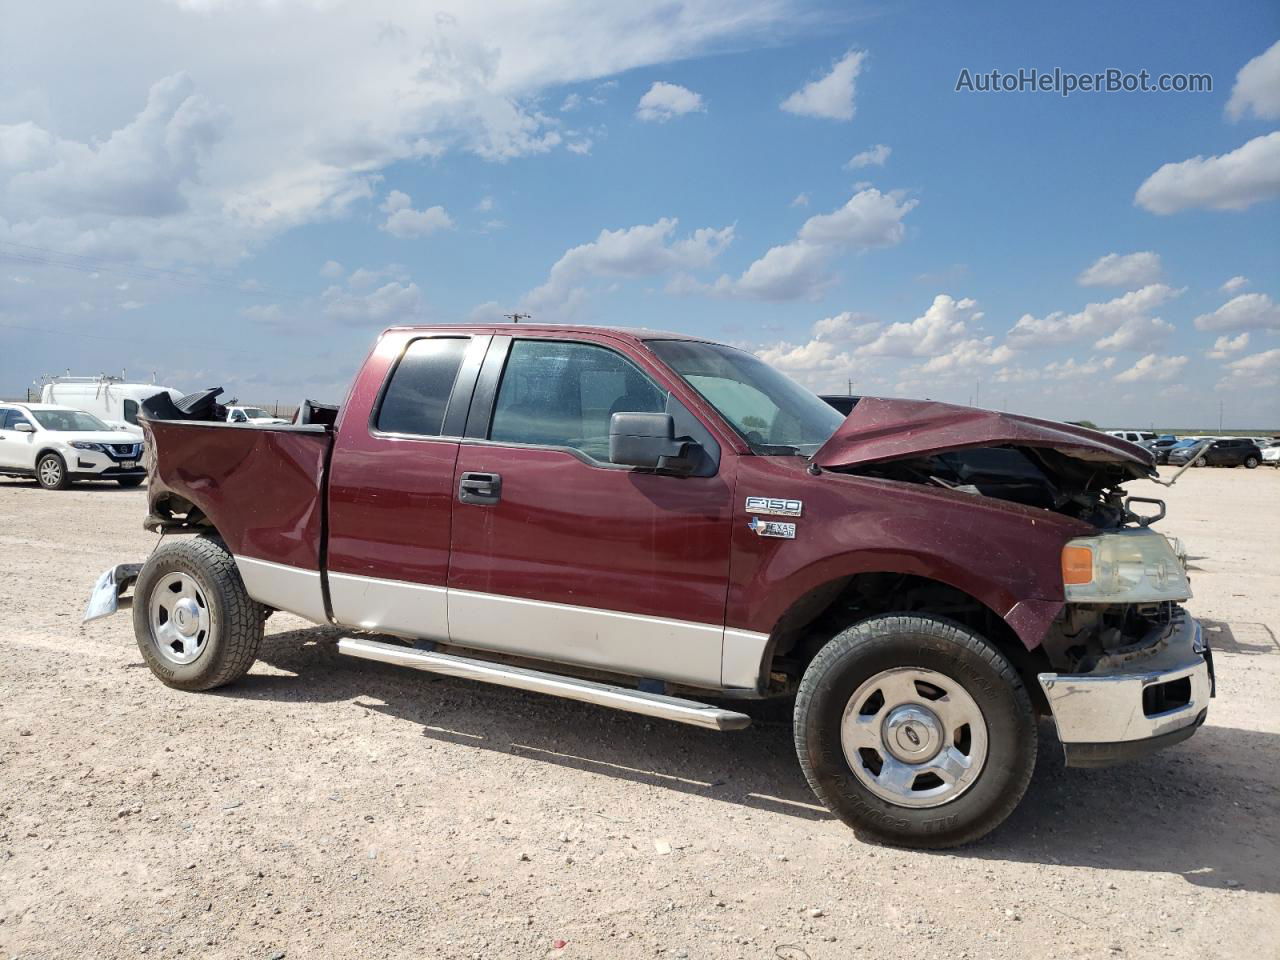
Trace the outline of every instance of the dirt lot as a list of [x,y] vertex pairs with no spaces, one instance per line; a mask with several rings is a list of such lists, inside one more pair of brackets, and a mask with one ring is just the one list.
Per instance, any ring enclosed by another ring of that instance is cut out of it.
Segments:
[[1051,729],[1042,730],[1040,769],[1020,809],[980,845],[939,855],[864,845],[814,804],[793,756],[788,723],[768,718],[742,733],[716,734],[578,704],[337,658],[331,632],[282,615],[271,619],[261,661],[246,681],[213,694],[184,694],[164,688],[142,665],[127,614],[79,629],[79,614],[95,574],[114,562],[142,559],[154,540],[141,529],[145,492],[82,485],[68,493],[47,493],[26,482],[0,480],[0,957],[546,957],[946,958],[1273,957],[1280,942],[1280,646],[1280,471],[1199,469],[1167,494],[1171,513],[1160,529],[1184,538],[1194,559],[1195,614],[1207,622],[1217,651],[1219,693],[1205,728],[1187,743],[1127,768],[1065,771]]

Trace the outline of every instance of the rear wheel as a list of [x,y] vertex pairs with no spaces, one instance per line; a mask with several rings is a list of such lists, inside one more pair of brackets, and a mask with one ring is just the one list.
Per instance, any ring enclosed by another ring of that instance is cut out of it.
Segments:
[[1259,464],[1259,459],[1251,454],[1244,461],[1244,466],[1248,469],[1255,469]]
[[887,615],[860,622],[837,635],[815,657],[802,679],[795,709],[795,741],[801,765],[815,794],[862,837],[879,842],[922,848],[944,848],[974,841],[998,826],[1018,804],[1029,782],[1036,758],[1037,738],[1034,710],[1021,680],[1006,658],[988,641],[958,624],[932,617]]
[[255,660],[263,635],[263,607],[249,597],[231,554],[220,541],[207,537],[173,539],[159,547],[148,560],[136,583],[133,611],[135,634],[141,654],[154,674],[169,686],[186,690],[206,690],[232,683],[246,674]]

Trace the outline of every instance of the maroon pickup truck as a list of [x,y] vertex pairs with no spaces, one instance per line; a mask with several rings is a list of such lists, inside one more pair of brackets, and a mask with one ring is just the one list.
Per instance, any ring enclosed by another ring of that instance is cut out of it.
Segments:
[[292,425],[227,425],[213,391],[176,402],[161,396],[146,404],[150,529],[166,534],[144,565],[121,565],[100,577],[86,618],[113,611],[131,587],[136,641],[151,670],[170,687],[201,691],[236,681],[251,668],[272,609],[344,628],[343,654],[575,699],[725,731],[748,725],[740,700],[792,698],[798,759],[817,797],[865,837],[910,846],[943,847],[975,840],[997,826],[1021,799],[1036,762],[1038,717],[1051,716],[1068,765],[1105,766],[1188,738],[1204,720],[1213,685],[1211,656],[1198,625],[1178,604],[1192,595],[1177,545],[1150,528],[1164,504],[1125,497],[1123,482],[1153,474],[1152,456],[1140,447],[1081,427],[932,402],[860,398],[847,417],[745,351],[694,338],[636,330],[527,325],[391,328],[380,337],[340,408],[307,406]]

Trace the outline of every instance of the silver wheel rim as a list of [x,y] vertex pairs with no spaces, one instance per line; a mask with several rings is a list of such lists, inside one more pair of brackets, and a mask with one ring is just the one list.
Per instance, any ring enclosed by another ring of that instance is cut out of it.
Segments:
[[201,588],[187,573],[175,572],[163,576],[152,590],[149,605],[149,619],[152,636],[160,656],[169,662],[179,665],[190,664],[202,654],[208,643],[211,619],[208,603]]
[[845,758],[859,782],[878,797],[898,806],[918,808],[934,807],[953,801],[971,787],[983,769],[989,748],[985,719],[975,700],[951,677],[922,668],[895,668],[878,673],[859,686],[846,705],[841,724],[841,742]]
[[39,469],[41,482],[48,486],[52,486],[56,485],[60,482],[62,470],[60,465],[56,459],[52,457],[48,457],[41,462]]

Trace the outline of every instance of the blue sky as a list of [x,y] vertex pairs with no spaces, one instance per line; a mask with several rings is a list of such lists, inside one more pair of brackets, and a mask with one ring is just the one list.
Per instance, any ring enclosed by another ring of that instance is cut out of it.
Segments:
[[[0,324],[13,348],[0,352],[0,394],[15,395],[41,373],[129,370],[185,389],[214,384],[255,402],[338,399],[376,332],[391,323],[487,319],[518,309],[541,319],[656,327],[706,335],[751,348],[815,389],[924,396],[1112,425],[1216,425],[1280,428],[1280,10],[1272,2],[1174,8],[1159,4],[811,5],[778,0],[695,1],[636,9],[570,0],[511,5],[275,2],[149,1],[123,11],[66,1],[18,7],[0,41]],[[1214,89],[1201,93],[956,93],[959,72],[1042,70],[1210,74]]]

